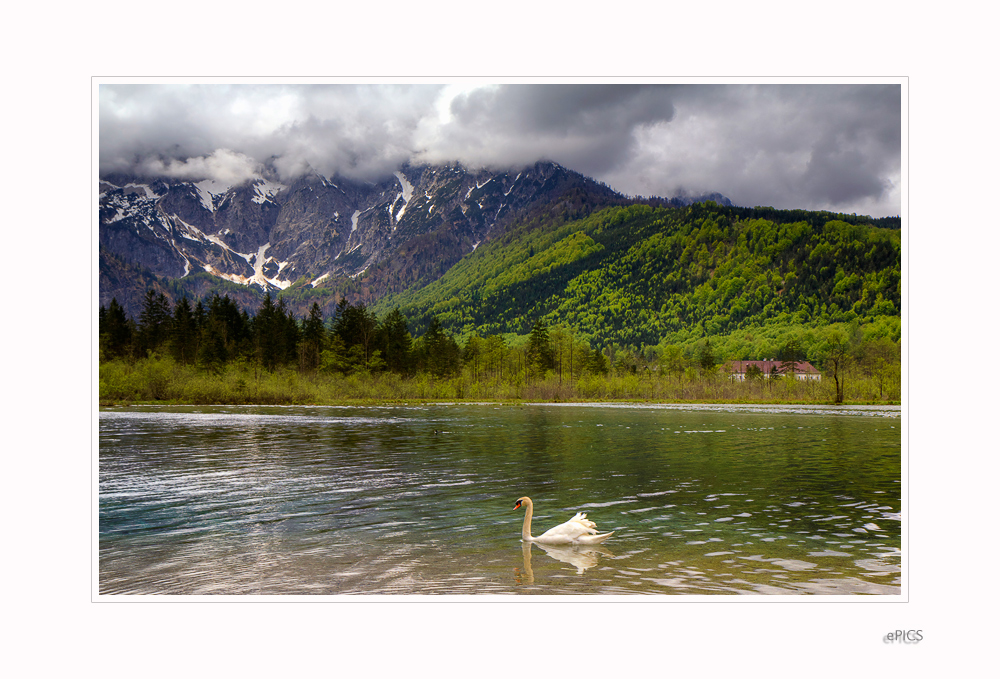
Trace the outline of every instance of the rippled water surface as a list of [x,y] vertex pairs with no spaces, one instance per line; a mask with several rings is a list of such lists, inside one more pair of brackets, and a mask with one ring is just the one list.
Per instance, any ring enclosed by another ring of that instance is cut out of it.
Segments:
[[[108,408],[100,411],[99,534],[99,590],[101,594],[650,594],[900,594],[900,410],[713,406],[528,406],[458,405],[378,408],[296,407],[170,407]],[[555,548],[520,543],[522,512],[511,509],[522,494],[534,499],[534,535],[583,511],[613,537],[598,548]]]

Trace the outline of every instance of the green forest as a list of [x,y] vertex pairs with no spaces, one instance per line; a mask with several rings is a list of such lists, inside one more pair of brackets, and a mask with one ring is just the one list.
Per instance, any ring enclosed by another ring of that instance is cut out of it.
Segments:
[[[568,326],[601,346],[612,343],[633,349],[667,340],[681,342],[775,325],[815,326],[856,321],[866,324],[900,318],[901,253],[900,230],[833,219],[821,220],[825,213],[720,207],[710,202],[682,209],[656,208],[644,205],[610,208],[569,223],[543,216],[474,251],[431,285],[382,299],[374,308],[382,310],[399,306],[419,334],[433,316],[456,336],[528,333],[535,319]],[[743,350],[752,353],[759,347],[748,346]]]
[[[812,212],[722,207],[710,202],[679,209],[640,204],[609,208],[580,219],[568,219],[556,206],[479,247],[432,284],[378,300],[371,308],[342,296],[328,318],[315,300],[299,318],[291,310],[309,299],[304,290],[265,298],[253,315],[227,295],[172,302],[150,288],[139,318],[128,318],[115,300],[99,310],[101,402],[166,401],[200,403],[319,403],[448,399],[573,401],[614,399],[647,400],[828,403],[899,403],[901,396],[901,235],[898,228],[863,217]],[[809,360],[824,374],[821,381],[801,382],[792,378],[731,380],[724,365],[735,359]]]

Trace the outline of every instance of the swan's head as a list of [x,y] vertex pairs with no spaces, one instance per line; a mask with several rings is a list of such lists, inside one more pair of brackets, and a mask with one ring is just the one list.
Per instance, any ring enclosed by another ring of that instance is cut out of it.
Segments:
[[526,497],[520,497],[515,503],[513,510],[516,510],[522,507],[522,504],[530,504],[531,502],[530,498]]

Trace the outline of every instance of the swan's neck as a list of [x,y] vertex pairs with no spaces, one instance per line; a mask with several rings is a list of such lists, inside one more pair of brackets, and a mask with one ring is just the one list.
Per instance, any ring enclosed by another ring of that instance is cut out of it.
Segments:
[[527,542],[533,541],[534,539],[531,535],[531,523],[533,512],[533,506],[530,500],[524,501],[525,511],[525,515],[522,527],[522,541]]

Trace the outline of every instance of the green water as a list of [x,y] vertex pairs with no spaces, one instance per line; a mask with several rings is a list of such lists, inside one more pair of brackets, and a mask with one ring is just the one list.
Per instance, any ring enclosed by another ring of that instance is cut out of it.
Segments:
[[[900,594],[901,425],[898,408],[857,409],[711,406],[668,407],[457,405],[378,408],[296,407],[178,407],[104,408],[100,413],[99,593],[178,594]],[[613,537],[598,548],[554,548],[520,543],[522,511],[511,511],[515,500],[526,494],[534,500],[534,535],[583,511]]]

